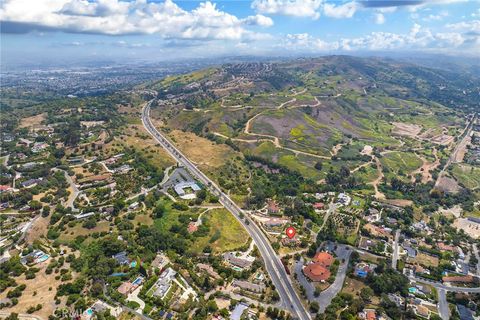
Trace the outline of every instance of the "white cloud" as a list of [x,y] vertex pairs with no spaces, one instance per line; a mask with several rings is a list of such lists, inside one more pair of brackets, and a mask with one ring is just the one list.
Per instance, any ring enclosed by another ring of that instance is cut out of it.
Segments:
[[272,19],[263,15],[259,14],[258,14],[254,16],[250,16],[242,20],[245,24],[250,25],[256,25],[264,27],[268,27],[273,26],[274,23]]
[[444,10],[437,14],[430,14],[424,17],[422,20],[427,21],[439,21],[448,16],[449,15],[448,11]]
[[[459,32],[433,33],[430,29],[425,28],[418,24],[414,24],[409,33],[404,34],[400,34],[385,32],[373,32],[365,36],[354,38],[345,38],[337,41],[329,42],[323,40],[306,34],[287,35],[284,40],[284,45],[286,49],[301,51],[318,52],[334,50],[347,51],[362,51],[415,50],[449,52],[458,52],[474,54],[478,54],[480,47],[480,37],[473,35],[464,34]],[[457,25],[456,27],[464,29],[472,26]]]
[[287,35],[282,44],[282,47],[292,50],[304,51],[306,50],[312,52],[321,51],[330,51],[339,49],[339,45],[338,42],[327,42],[322,40],[318,38],[315,38],[306,33],[302,33],[300,34],[287,34]]
[[331,3],[324,0],[253,0],[251,7],[259,13],[273,15],[281,15],[299,17],[308,17],[314,19],[318,19],[322,12],[326,17],[337,18],[350,18],[354,15],[356,11],[362,7],[360,3],[356,1],[345,3],[338,5],[334,2]]
[[323,9],[324,14],[329,17],[336,18],[351,18],[359,8],[360,4],[356,1],[352,1],[341,5],[336,6],[335,4],[327,3],[324,4]]
[[380,25],[385,23],[386,20],[384,15],[381,13],[376,13],[375,16],[375,23]]
[[133,34],[158,34],[164,38],[195,39],[208,39],[237,40],[255,38],[260,36],[245,28],[248,26],[256,26],[267,27],[273,25],[273,21],[269,18],[261,15],[251,16],[244,19],[240,19],[233,15],[219,10],[214,4],[208,1],[199,4],[197,8],[190,11],[184,10],[170,0],[158,3],[139,0],[133,2],[121,0],[98,0],[91,2],[84,0],[4,0],[0,7],[0,21],[20,25],[71,32],[95,33],[112,35]]
[[457,31],[470,32],[480,33],[480,20],[472,20],[470,21],[464,21],[457,23],[455,23],[447,24],[446,28]]
[[324,0],[254,0],[251,5],[252,8],[258,12],[263,14],[278,15],[282,15],[300,17],[309,17],[315,19],[317,19],[320,15],[318,11],[322,4]]
[[398,8],[394,6],[390,7],[378,8],[377,11],[381,13],[392,13],[396,12]]

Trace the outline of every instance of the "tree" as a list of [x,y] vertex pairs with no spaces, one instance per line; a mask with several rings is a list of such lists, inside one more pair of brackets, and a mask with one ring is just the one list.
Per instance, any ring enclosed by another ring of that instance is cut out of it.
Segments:
[[6,316],[5,320],[18,320],[19,318],[17,313],[11,313],[7,318]]
[[158,218],[156,219],[163,217],[164,214],[166,210],[165,211],[165,207],[163,203],[158,203],[160,204],[157,204],[153,211],[154,217],[154,218]]
[[315,169],[319,171],[321,171],[323,167],[322,163],[320,162],[316,162],[314,166]]
[[317,303],[319,302],[314,301],[310,303],[309,307],[311,312],[314,313],[318,313],[320,308],[319,304]]
[[33,200],[29,202],[29,205],[32,210],[38,210],[42,208],[42,204],[39,201]]
[[42,217],[47,217],[50,213],[51,208],[47,205],[46,204],[43,208],[42,213]]
[[369,287],[364,287],[366,288],[362,288],[362,290],[360,292],[360,296],[362,300],[366,303],[370,302],[370,300],[374,293],[372,289]]

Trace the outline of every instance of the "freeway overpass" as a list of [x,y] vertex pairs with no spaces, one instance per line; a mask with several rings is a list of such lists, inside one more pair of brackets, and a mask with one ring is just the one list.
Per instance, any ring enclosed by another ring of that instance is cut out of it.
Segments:
[[219,197],[219,202],[234,215],[248,232],[252,238],[264,260],[267,271],[280,297],[283,307],[299,319],[304,320],[311,319],[310,315],[303,305],[288,276],[281,261],[277,256],[269,241],[254,221],[249,218],[237,204],[236,204],[209,178],[202,172],[187,158],[162,134],[155,128],[150,119],[150,108],[155,99],[148,102],[142,110],[142,123],[146,129],[174,159],[182,165],[214,194]]

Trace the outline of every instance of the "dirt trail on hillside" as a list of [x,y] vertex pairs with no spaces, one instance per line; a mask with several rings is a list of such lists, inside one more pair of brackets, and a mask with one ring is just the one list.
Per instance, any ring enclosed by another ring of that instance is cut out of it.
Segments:
[[421,182],[425,184],[426,183],[434,179],[432,177],[431,171],[435,170],[440,164],[440,160],[438,157],[436,148],[434,148],[432,153],[435,157],[435,161],[433,162],[429,162],[423,157],[416,154],[422,161],[423,163],[421,167],[411,173],[412,175],[412,182],[416,181],[415,180],[415,175],[417,174],[421,174],[422,176]]
[[374,160],[376,164],[377,168],[378,176],[374,181],[367,183],[370,184],[374,187],[375,193],[375,198],[381,200],[382,200],[386,199],[386,195],[379,191],[378,186],[380,184],[384,177],[382,164],[378,158],[374,156]]

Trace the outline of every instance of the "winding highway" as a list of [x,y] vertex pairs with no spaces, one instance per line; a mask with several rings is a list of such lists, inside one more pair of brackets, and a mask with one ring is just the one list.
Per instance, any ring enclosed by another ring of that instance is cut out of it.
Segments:
[[249,233],[256,245],[265,262],[265,266],[276,289],[280,297],[282,307],[291,312],[294,317],[303,320],[311,319],[310,315],[302,303],[289,278],[280,259],[277,256],[270,243],[255,222],[248,217],[239,206],[232,201],[215,183],[202,172],[187,158],[162,134],[155,128],[150,119],[150,108],[155,99],[152,99],[142,108],[142,122],[145,128],[154,138],[176,161],[182,165],[214,194],[219,197],[219,201],[225,208],[231,212]]

